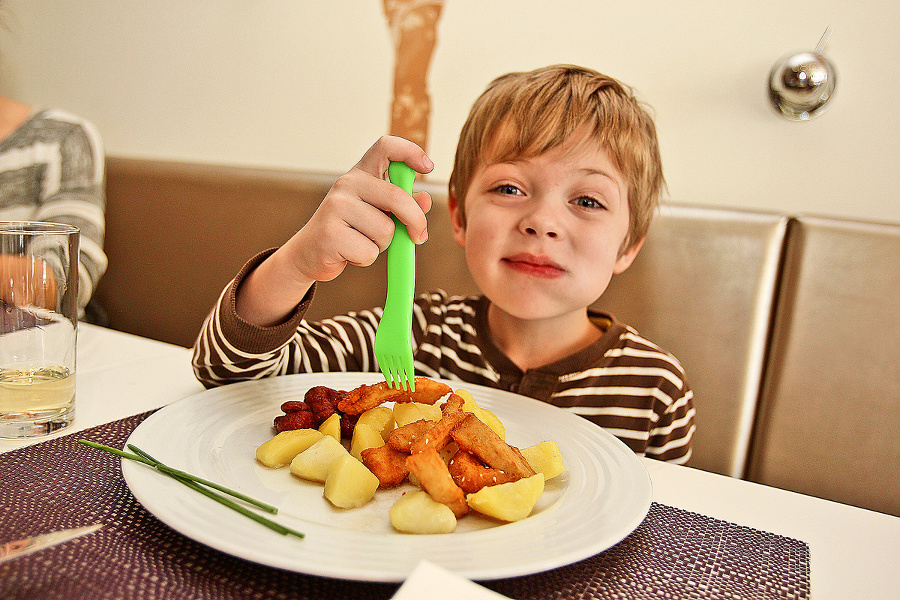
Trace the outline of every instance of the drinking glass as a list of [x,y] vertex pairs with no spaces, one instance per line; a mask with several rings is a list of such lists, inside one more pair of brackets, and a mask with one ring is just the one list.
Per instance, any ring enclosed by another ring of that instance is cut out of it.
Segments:
[[73,226],[43,222],[0,222],[0,438],[24,438],[43,435],[66,427],[72,422],[75,412],[75,362],[78,312],[77,303],[79,229]]

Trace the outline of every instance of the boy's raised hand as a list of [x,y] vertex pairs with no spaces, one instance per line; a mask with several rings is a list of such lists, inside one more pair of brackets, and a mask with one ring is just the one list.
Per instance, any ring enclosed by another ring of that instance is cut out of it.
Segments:
[[430,209],[431,199],[427,193],[417,194],[415,201],[401,189],[389,183],[384,177],[390,161],[402,161],[418,172],[428,172],[434,167],[425,154],[417,145],[402,138],[388,136],[380,139],[370,148],[355,167],[337,180],[307,224],[289,242],[297,270],[310,280],[327,281],[339,275],[348,264],[367,266],[373,263],[380,252],[386,250],[391,241],[394,229],[391,212],[407,226],[411,239],[421,243],[426,235],[426,211]]
[[425,192],[416,193],[413,199],[405,191],[389,182],[384,175],[391,161],[402,161],[419,173],[429,173],[433,168],[433,164],[422,149],[414,143],[399,137],[386,136],[379,139],[353,168],[335,182],[310,220],[286,243],[247,276],[238,291],[237,309],[242,318],[259,325],[273,325],[290,315],[314,282],[331,280],[339,275],[347,265],[368,266],[390,245],[394,229],[392,213],[405,224],[413,241],[421,243],[427,238],[427,223],[425,214],[431,207],[431,196]]

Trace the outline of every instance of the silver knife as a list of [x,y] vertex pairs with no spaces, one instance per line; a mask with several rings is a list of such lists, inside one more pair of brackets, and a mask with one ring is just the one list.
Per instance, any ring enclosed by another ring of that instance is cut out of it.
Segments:
[[96,524],[87,526],[56,531],[2,544],[0,544],[0,563],[24,556],[34,552],[54,546],[101,529],[103,524]]

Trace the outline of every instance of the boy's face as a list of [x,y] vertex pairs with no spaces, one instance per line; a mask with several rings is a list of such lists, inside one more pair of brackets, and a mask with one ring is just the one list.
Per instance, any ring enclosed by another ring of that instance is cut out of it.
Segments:
[[626,250],[622,247],[629,228],[629,212],[626,180],[616,169],[606,150],[594,145],[568,143],[536,157],[482,165],[475,172],[465,198],[465,226],[456,198],[449,199],[455,239],[465,251],[469,268],[483,293],[499,308],[515,318],[527,320],[550,319],[581,313],[603,294],[612,276],[625,270],[640,250],[641,242]]

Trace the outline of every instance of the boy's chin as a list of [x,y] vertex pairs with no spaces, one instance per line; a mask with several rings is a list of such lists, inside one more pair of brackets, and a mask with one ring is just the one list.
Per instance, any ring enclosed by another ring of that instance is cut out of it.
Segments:
[[574,304],[570,302],[562,302],[553,298],[543,298],[532,295],[528,297],[521,296],[508,296],[495,299],[488,295],[491,302],[492,317],[506,318],[518,321],[537,323],[543,321],[555,321],[586,317],[588,305]]

